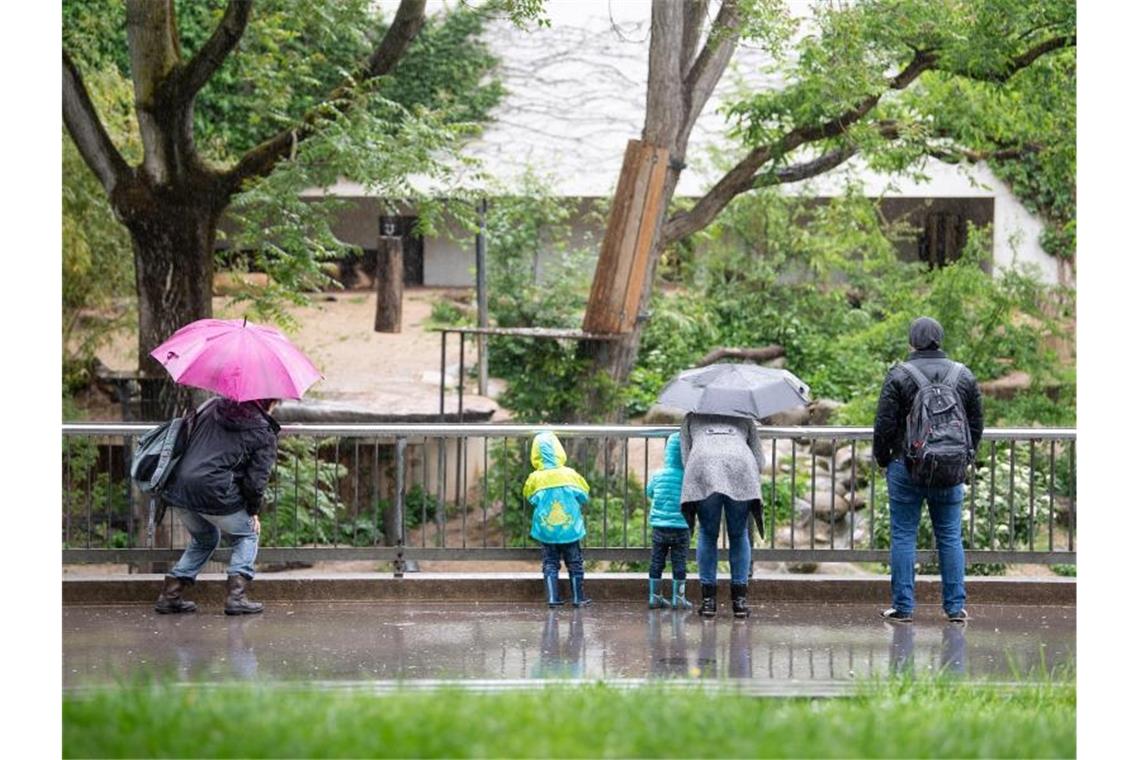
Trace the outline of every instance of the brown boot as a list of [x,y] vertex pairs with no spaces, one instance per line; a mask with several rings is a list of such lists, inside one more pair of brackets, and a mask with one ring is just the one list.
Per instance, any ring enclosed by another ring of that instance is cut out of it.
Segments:
[[227,596],[224,609],[225,614],[229,615],[252,614],[261,613],[264,607],[262,603],[252,601],[246,598],[246,592],[251,581],[241,574],[234,574],[227,577]]
[[167,575],[164,580],[164,586],[153,608],[160,614],[174,614],[188,612],[196,611],[196,603],[183,599],[181,595],[184,588],[193,585],[194,580]]

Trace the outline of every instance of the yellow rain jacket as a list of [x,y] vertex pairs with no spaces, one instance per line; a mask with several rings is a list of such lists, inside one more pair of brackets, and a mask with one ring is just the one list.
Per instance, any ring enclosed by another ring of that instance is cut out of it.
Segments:
[[582,539],[586,533],[581,507],[588,502],[589,487],[584,478],[572,468],[565,466],[566,454],[559,440],[553,433],[543,432],[536,435],[531,445],[531,462],[535,468],[524,485],[523,494],[533,507],[531,536],[539,542],[557,544],[574,542]]

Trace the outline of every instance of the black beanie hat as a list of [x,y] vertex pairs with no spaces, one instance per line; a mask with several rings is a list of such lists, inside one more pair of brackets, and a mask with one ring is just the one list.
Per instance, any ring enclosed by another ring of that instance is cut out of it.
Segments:
[[909,344],[915,350],[940,349],[944,334],[942,326],[932,318],[923,316],[916,319],[910,324],[909,333]]

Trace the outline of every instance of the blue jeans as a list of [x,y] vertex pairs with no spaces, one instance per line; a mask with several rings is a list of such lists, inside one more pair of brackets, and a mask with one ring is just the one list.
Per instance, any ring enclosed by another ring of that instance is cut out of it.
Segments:
[[250,515],[243,510],[225,515],[208,515],[181,508],[172,508],[190,533],[190,542],[179,561],[169,573],[175,577],[194,580],[217,547],[222,533],[228,537],[233,549],[227,571],[228,575],[240,574],[251,580],[254,576],[253,566],[257,553],[259,537],[254,531]]
[[697,504],[699,526],[697,556],[700,584],[705,585],[715,584],[717,575],[717,543],[723,509],[727,527],[731,582],[738,585],[747,583],[749,567],[751,562],[751,548],[748,532],[749,502],[733,500],[721,493],[713,493]]
[[542,566],[544,575],[550,574],[557,575],[560,569],[561,563],[564,559],[569,574],[584,575],[584,568],[581,548],[579,540],[571,543],[557,544],[543,543]]
[[654,527],[652,537],[652,547],[649,571],[649,578],[661,580],[667,558],[671,556],[673,570],[672,575],[674,580],[686,580],[686,566],[690,541],[690,531],[686,528],[668,528]]
[[914,485],[903,461],[895,460],[888,465],[887,478],[890,512],[891,544],[890,555],[892,607],[907,614],[914,611],[915,560],[917,535],[923,499],[927,502],[937,546],[942,584],[943,609],[948,615],[964,608],[966,596],[964,580],[965,566],[961,529],[961,516],[964,493],[964,484],[946,488],[928,488]]

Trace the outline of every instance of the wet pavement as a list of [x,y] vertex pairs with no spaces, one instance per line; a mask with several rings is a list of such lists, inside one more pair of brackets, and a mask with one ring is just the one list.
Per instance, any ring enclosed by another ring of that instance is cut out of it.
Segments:
[[635,604],[600,604],[581,610],[502,604],[347,603],[275,602],[261,616],[227,617],[208,607],[189,615],[162,616],[143,606],[64,606],[63,611],[63,686],[69,689],[113,683],[153,674],[165,680],[209,682],[240,680],[319,683],[332,686],[461,682],[469,684],[534,685],[548,679],[599,679],[620,683],[662,679],[734,685],[774,693],[821,693],[848,688],[858,680],[910,670],[916,673],[943,672],[972,680],[1023,681],[1061,667],[1075,669],[1075,607],[973,606],[967,626],[946,623],[938,607],[919,607],[914,624],[889,624],[877,618],[878,608],[867,605],[754,604],[752,619],[736,622],[724,608],[715,620],[705,621],[692,612],[652,611]]

